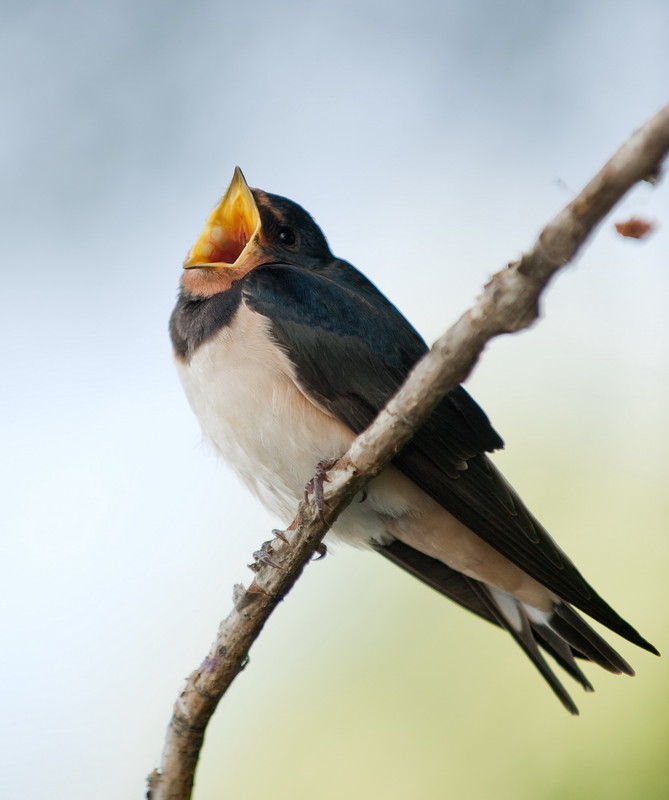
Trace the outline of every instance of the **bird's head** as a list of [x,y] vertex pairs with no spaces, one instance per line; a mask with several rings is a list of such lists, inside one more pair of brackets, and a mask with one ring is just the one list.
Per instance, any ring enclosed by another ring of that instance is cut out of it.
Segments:
[[309,214],[297,204],[287,199],[249,187],[240,169],[237,166],[229,187],[219,204],[210,215],[201,234],[184,262],[183,287],[190,293],[202,296],[209,296],[228,289],[232,283],[256,267],[273,263],[286,263],[307,268],[330,261],[333,257],[323,234]]

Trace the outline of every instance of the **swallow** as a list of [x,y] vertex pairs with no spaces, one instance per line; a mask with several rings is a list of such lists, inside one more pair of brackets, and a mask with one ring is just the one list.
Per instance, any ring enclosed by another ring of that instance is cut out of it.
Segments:
[[[231,183],[187,257],[170,328],[177,367],[186,394],[206,437],[272,513],[289,523],[318,464],[342,455],[401,385],[412,366],[426,351],[428,346],[398,310],[358,269],[334,256],[320,228],[303,208],[288,199],[249,187],[238,168]],[[587,691],[593,690],[576,659],[591,661],[613,673],[633,675],[632,667],[579,615],[580,611],[636,645],[658,655],[658,651],[597,594],[492,463],[488,454],[503,447],[503,442],[480,407],[460,385],[446,395],[422,428],[356,501],[343,512],[328,535],[359,547],[370,547],[471,612],[505,629],[518,643],[570,713],[579,711],[544,656],[545,652]]]

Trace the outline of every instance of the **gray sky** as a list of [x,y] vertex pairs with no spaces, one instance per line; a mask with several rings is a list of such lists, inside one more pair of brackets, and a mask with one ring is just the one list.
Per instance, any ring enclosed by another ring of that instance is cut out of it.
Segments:
[[[275,523],[198,444],[199,434],[172,369],[166,327],[184,256],[239,163],[251,185],[298,200],[320,221],[335,253],[352,261],[388,293],[428,339],[434,339],[471,301],[488,276],[528,246],[540,228],[592,174],[631,131],[668,99],[669,8],[663,0],[636,2],[391,2],[190,2],[5,2],[0,27],[0,80],[4,108],[0,154],[0,224],[5,262],[3,411],[2,526],[6,531],[2,599],[10,645],[0,673],[11,690],[5,702],[16,734],[0,783],[2,796],[84,798],[111,749],[127,766],[95,798],[141,796],[143,775],[154,765],[178,682],[202,656],[252,551]],[[530,334],[493,344],[471,383],[504,437],[525,439],[534,470],[542,458],[532,448],[533,436],[562,439],[565,424],[578,442],[612,440],[638,462],[658,455],[669,439],[663,411],[667,377],[667,188],[635,190],[615,219],[638,214],[664,223],[645,245],[619,240],[607,224],[573,271],[559,279],[546,302],[547,319]],[[321,572],[336,587],[338,569],[351,568],[362,587],[367,563],[344,554]],[[128,736],[122,706],[132,707],[135,736]],[[306,589],[290,601],[310,605]],[[80,752],[75,771],[68,756]]]

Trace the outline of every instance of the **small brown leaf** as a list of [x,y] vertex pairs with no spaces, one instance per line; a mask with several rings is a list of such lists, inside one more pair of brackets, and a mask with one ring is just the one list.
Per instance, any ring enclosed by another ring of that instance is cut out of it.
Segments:
[[655,224],[639,218],[633,217],[624,222],[615,223],[615,227],[618,233],[624,237],[636,239],[641,239],[645,237],[654,230]]

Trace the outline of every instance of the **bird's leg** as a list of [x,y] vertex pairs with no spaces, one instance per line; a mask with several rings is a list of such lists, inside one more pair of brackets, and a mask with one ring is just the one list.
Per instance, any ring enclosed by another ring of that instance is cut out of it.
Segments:
[[338,459],[326,459],[319,462],[316,467],[316,471],[314,477],[306,484],[304,497],[307,502],[309,494],[313,492],[315,503],[321,519],[324,520],[325,504],[323,492],[323,483],[328,480],[327,473],[336,463]]

